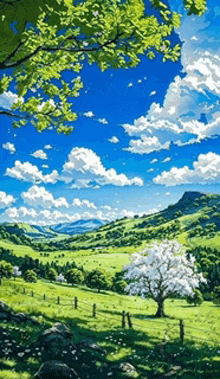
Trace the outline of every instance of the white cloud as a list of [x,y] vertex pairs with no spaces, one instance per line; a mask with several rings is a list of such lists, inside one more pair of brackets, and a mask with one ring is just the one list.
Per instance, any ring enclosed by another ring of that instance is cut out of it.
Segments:
[[33,209],[28,209],[25,207],[15,208],[17,207],[13,207],[5,210],[5,215],[9,217],[11,220],[18,221],[23,218],[27,217],[36,218],[37,216],[37,212]]
[[44,149],[48,150],[53,148],[50,144],[46,144],[44,147]]
[[14,167],[11,168],[7,168],[5,175],[20,180],[27,182],[39,183],[43,182],[44,183],[48,183],[55,184],[58,180],[59,175],[58,174],[57,170],[53,170],[50,174],[45,175],[39,170],[37,166],[33,165],[29,162],[25,162],[23,163],[17,160],[16,160],[14,164]]
[[[131,139],[128,151],[141,154],[153,152],[162,149],[169,149],[171,143],[181,146],[197,143],[207,138],[210,138],[216,135],[220,137],[220,51],[219,38],[218,34],[213,32],[213,23],[219,22],[220,18],[214,11],[217,0],[210,0],[209,9],[202,17],[188,16],[184,14],[181,27],[176,31],[183,43],[181,57],[182,71],[185,75],[177,75],[168,87],[162,106],[159,103],[153,102],[147,112],[147,115],[141,117],[134,121],[133,125],[123,124],[126,133],[139,139]],[[170,6],[175,6],[176,1],[172,1]]]
[[119,142],[119,140],[116,136],[112,136],[109,140],[108,138],[108,141],[115,144]]
[[158,159],[154,158],[156,159],[151,160],[150,163],[150,164],[154,164],[159,161],[158,160]]
[[77,198],[75,198],[72,203],[73,206],[80,207],[86,206],[86,207],[94,209],[97,209],[96,205],[92,202],[89,202],[91,201],[84,199],[85,200],[81,200]]
[[7,150],[11,153],[9,154],[14,154],[16,151],[15,145],[13,143],[7,142],[8,143],[3,143],[2,146],[2,148]]
[[106,118],[99,118],[96,120],[100,123],[104,124],[108,124],[108,120],[107,122]]
[[39,187],[35,185],[31,187],[30,187],[27,192],[23,192],[21,193],[21,197],[24,201],[27,204],[34,207],[50,208],[53,207],[57,208],[60,207],[64,207],[69,208],[69,205],[65,197],[60,197],[56,199],[53,197],[52,193],[46,190],[45,187]]
[[129,88],[133,87],[133,83],[129,83],[128,85],[128,89]]
[[9,195],[5,192],[4,191],[0,191],[0,209],[5,208],[9,206],[13,203],[15,202],[15,198],[11,195]]
[[46,168],[46,169],[50,167],[46,164],[44,164],[43,163],[42,168]]
[[154,172],[154,170],[155,169],[151,168],[147,170],[147,174],[148,173]]
[[135,185],[142,186],[144,181],[141,178],[137,177],[130,179],[124,174],[118,174],[114,168],[106,169],[103,165],[99,156],[95,152],[90,149],[84,148],[79,148],[77,147],[72,149],[68,157],[68,161],[63,165],[63,175],[59,178],[67,182],[74,181],[74,186],[80,188],[84,187],[88,187],[93,184],[103,185],[128,186]]
[[3,108],[9,110],[11,109],[13,104],[19,100],[22,100],[22,98],[20,98],[16,95],[18,94],[13,93],[10,91],[6,92],[6,91],[1,94],[0,95],[0,108]]
[[172,167],[170,171],[163,171],[160,175],[156,176],[153,180],[155,184],[161,184],[167,186],[173,186],[183,184],[197,184],[195,183],[203,184],[220,183],[220,155],[210,152],[206,154],[201,154],[198,156],[198,160],[193,162],[193,170],[186,166],[180,168]]
[[[133,140],[130,141],[130,147],[123,149],[132,153],[143,154],[148,154],[152,152],[159,151],[163,149],[168,149],[170,146],[170,142],[166,142],[162,145],[159,140],[156,136],[152,137],[148,137],[142,134],[141,139]],[[125,124],[124,127],[126,128]]]
[[95,114],[91,111],[86,111],[88,112],[84,112],[83,115],[86,117],[91,118],[95,116]]
[[165,194],[166,196],[170,196],[172,194],[170,192],[166,192]]
[[152,96],[156,95],[156,91],[155,90],[149,93],[151,94],[148,96]]
[[143,83],[142,82],[142,79],[140,79],[136,82],[139,84]]
[[163,159],[161,163],[165,163],[171,161],[171,157],[167,157]]
[[102,209],[110,211],[112,210],[111,206],[107,205],[103,205],[105,206],[101,206]]
[[30,155],[36,158],[42,159],[43,160],[47,160],[48,158],[47,154],[41,149],[37,150],[33,153]]

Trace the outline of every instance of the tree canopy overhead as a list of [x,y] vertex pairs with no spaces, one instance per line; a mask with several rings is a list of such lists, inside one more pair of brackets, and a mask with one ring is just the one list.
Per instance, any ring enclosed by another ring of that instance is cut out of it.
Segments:
[[[78,97],[83,84],[79,75],[86,61],[90,65],[95,63],[103,71],[109,68],[131,68],[136,67],[144,55],[152,59],[158,54],[162,55],[164,61],[168,60],[177,61],[180,55],[180,44],[172,45],[171,36],[175,27],[179,27],[181,18],[179,14],[171,11],[165,2],[157,0],[150,0],[154,12],[141,0],[86,0],[82,1],[62,0],[0,0],[1,21],[0,26],[1,39],[0,54],[0,69],[2,73],[0,81],[0,94],[10,91],[16,94],[14,103],[10,109],[0,109],[0,114],[12,117],[14,126],[19,127],[30,121],[38,131],[42,131],[53,125],[57,132],[69,133],[73,128],[72,123],[76,120],[77,116],[73,109],[73,98]],[[201,15],[205,10],[207,0],[182,0],[189,14]],[[66,72],[71,72],[71,79],[66,80]]]

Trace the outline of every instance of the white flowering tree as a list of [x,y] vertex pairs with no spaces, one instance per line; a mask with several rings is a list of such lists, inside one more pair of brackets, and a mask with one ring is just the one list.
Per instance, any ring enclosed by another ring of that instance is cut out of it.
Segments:
[[132,255],[130,264],[125,266],[124,267],[124,278],[131,283],[124,289],[129,292],[130,295],[135,295],[139,294],[143,297],[151,296],[158,306],[156,314],[157,317],[161,317],[165,316],[164,307],[164,301],[169,297],[177,295],[183,296],[192,294],[192,290],[197,287],[199,287],[200,282],[206,282],[206,281],[200,272],[199,274],[195,265],[195,258],[190,256],[188,260],[186,255],[183,251],[182,245],[175,241],[170,241],[164,240],[160,244],[155,242],[152,246]]
[[19,268],[19,267],[15,265],[13,268],[13,273],[12,274],[16,279],[16,277],[20,277],[22,274],[22,273]]
[[62,283],[67,281],[66,280],[63,274],[61,272],[56,278],[56,282]]

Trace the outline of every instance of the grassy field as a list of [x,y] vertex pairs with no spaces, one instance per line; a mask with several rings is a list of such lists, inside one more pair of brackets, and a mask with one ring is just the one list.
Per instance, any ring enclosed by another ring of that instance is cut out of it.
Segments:
[[[22,342],[20,335],[12,324],[8,324],[6,333],[11,333],[15,341],[20,341],[21,349],[26,349],[29,343],[35,339],[40,332],[57,321],[65,322],[73,331],[76,342],[83,338],[91,338],[107,350],[106,362],[109,364],[124,361],[129,362],[137,368],[140,379],[159,377],[170,370],[175,366],[180,366],[180,371],[174,378],[191,379],[216,379],[220,377],[220,314],[219,309],[210,302],[205,302],[199,307],[189,306],[185,300],[167,300],[165,308],[168,317],[164,319],[155,319],[156,304],[151,300],[145,300],[138,297],[123,296],[110,292],[98,293],[85,287],[71,287],[65,284],[56,284],[40,281],[36,284],[25,283],[22,279],[15,280],[4,280],[0,288],[1,294],[1,299],[18,311],[25,312],[34,317],[40,322],[40,326],[23,325],[18,328],[22,331]],[[36,372],[41,362],[41,357],[27,357],[28,365],[24,364],[23,360],[13,357],[4,356],[0,368],[0,379],[30,379],[32,374]],[[122,310],[130,312],[134,330],[121,329],[121,316]],[[181,344],[179,338],[179,319],[184,319],[185,329],[185,343]],[[97,303],[97,318],[92,317],[92,303]],[[75,296],[78,297],[78,309],[74,309],[72,303]],[[5,328],[6,323],[0,323],[0,327]],[[60,304],[56,304],[58,295],[60,299]],[[35,297],[30,297],[33,289]],[[45,293],[47,301],[42,301]]]

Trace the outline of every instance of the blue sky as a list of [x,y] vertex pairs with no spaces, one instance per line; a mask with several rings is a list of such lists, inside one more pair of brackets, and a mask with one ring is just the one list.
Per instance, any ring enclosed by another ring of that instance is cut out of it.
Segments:
[[[112,219],[157,211],[178,200],[185,191],[220,192],[220,100],[220,43],[220,8],[217,0],[210,0],[208,12],[202,17],[188,16],[184,14],[181,27],[173,38],[182,42],[182,59],[177,63],[167,62],[162,64],[160,56],[152,62],[145,58],[136,69],[124,70],[111,70],[101,73],[96,66],[85,66],[81,74],[84,85],[79,97],[74,100],[74,110],[80,115],[74,125],[74,130],[70,136],[57,135],[52,129],[38,134],[31,125],[17,130],[12,128],[10,119],[1,117],[0,150],[1,157],[0,222],[9,221],[18,221],[45,225],[72,221],[82,218],[93,218]],[[12,92],[0,95],[0,106],[8,108],[13,101]],[[181,1],[172,1],[172,7],[177,10]]]

